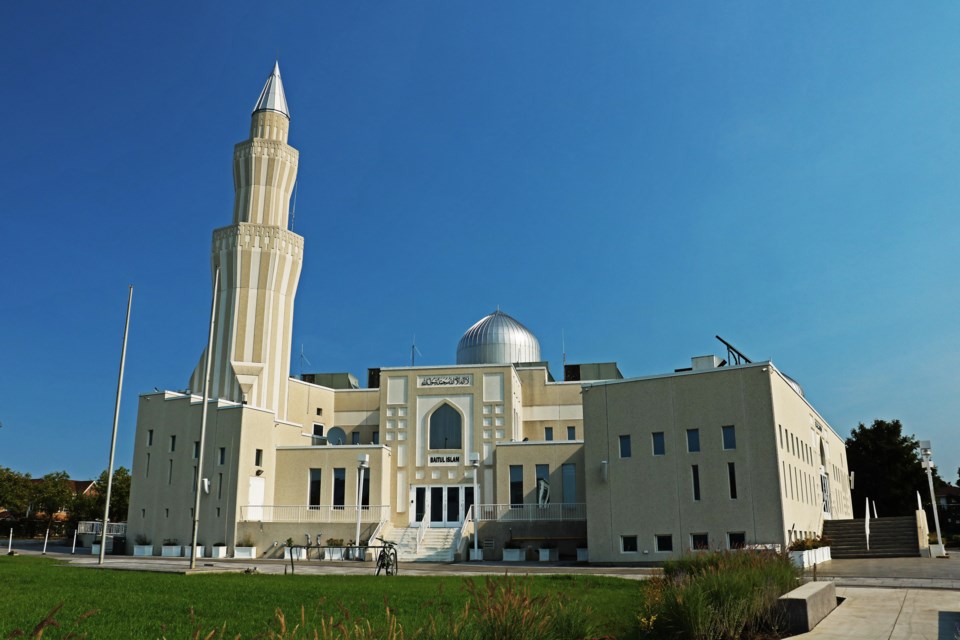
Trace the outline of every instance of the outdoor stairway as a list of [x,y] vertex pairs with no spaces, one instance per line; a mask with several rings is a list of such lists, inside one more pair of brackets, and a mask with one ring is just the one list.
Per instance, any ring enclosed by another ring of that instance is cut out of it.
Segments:
[[866,537],[863,519],[839,520],[828,520],[824,522],[823,533],[830,541],[831,557],[835,559],[852,558],[915,557],[920,556],[915,516],[902,517],[870,518],[870,550],[866,549]]
[[454,561],[455,552],[454,543],[459,530],[455,528],[429,528],[424,536],[419,552],[416,548],[418,528],[414,527],[394,527],[385,538],[392,540],[397,543],[398,561],[403,562],[426,562],[449,563]]

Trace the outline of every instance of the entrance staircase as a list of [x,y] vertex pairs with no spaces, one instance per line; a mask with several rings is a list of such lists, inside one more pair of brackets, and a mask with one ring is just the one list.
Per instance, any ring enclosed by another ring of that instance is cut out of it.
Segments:
[[415,527],[392,527],[381,536],[397,543],[398,561],[403,562],[425,562],[450,563],[454,561],[455,555],[455,549],[454,545],[459,528],[428,528],[418,551],[417,550],[417,536],[419,529]]
[[863,519],[837,520],[824,520],[823,534],[830,539],[831,557],[835,559],[852,558],[920,557],[918,536],[915,516],[902,517],[870,518],[870,549],[866,549],[866,537]]

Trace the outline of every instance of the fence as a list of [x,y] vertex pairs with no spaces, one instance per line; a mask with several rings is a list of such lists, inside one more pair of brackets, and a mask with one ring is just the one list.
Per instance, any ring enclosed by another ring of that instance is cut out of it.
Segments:
[[526,504],[520,505],[500,504],[476,505],[477,521],[522,522],[563,521],[586,521],[586,503],[561,503],[542,505]]
[[[317,505],[248,505],[240,507],[240,520],[250,522],[327,523],[357,523],[357,506]],[[371,505],[360,507],[360,521],[364,523],[378,522],[389,517],[389,505]]]

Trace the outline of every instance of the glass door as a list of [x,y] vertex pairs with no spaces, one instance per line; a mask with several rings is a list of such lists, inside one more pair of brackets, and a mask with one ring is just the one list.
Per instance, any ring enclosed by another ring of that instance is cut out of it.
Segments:
[[417,486],[412,488],[413,495],[411,501],[414,507],[412,525],[420,523],[428,516],[431,527],[458,527],[463,522],[466,512],[474,502],[473,486],[451,485],[428,486]]

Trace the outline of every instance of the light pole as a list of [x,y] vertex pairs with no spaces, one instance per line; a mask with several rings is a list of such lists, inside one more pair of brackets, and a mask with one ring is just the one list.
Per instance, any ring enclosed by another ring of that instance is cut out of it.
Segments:
[[935,495],[932,475],[932,471],[935,466],[932,460],[932,449],[930,441],[925,440],[918,442],[923,460],[923,466],[926,470],[928,481],[931,500],[931,504],[937,535],[938,544],[931,547],[931,555],[934,557],[946,556],[945,548],[942,541]]
[[475,452],[470,454],[470,464],[473,468],[473,484],[474,498],[472,507],[473,511],[474,535],[473,556],[472,560],[481,560],[478,548],[478,536],[479,532],[478,517],[478,505],[480,501],[478,478],[479,476],[479,468],[480,458],[479,453]]
[[357,493],[356,510],[357,514],[356,521],[356,535],[354,541],[359,551],[360,543],[361,515],[363,485],[364,477],[364,472],[369,466],[369,454],[359,454],[358,459],[359,483],[358,482]]

